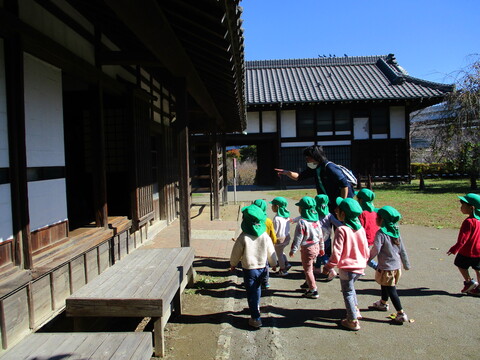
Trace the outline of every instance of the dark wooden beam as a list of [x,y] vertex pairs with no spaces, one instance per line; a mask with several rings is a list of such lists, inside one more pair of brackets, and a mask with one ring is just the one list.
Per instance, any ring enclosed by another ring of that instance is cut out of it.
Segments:
[[156,0],[146,0],[142,1],[142,6],[138,6],[138,4],[129,0],[105,0],[105,2],[125,25],[141,40],[146,48],[156,56],[175,77],[184,78],[186,82],[186,87],[194,99],[205,111],[209,116],[215,119],[220,119],[222,118],[211,95],[200,76],[195,68],[184,47],[176,35],[161,8],[159,4]]
[[104,50],[99,52],[97,56],[97,60],[99,65],[138,65],[146,67],[163,67],[163,65],[154,57],[149,53],[147,52],[129,51],[108,51]]
[[211,178],[210,180],[212,185],[211,188],[213,204],[212,211],[212,220],[216,220],[220,219],[219,193],[219,175],[218,156],[217,149],[218,147],[217,130],[215,125],[212,121],[210,125],[212,130],[210,140],[211,158],[210,156],[211,166]]
[[178,79],[176,86],[176,117],[177,139],[179,166],[179,197],[180,219],[180,242],[182,247],[188,247],[191,243],[191,220],[190,216],[191,198],[191,189],[189,165],[190,165],[189,156],[189,129],[188,106],[187,101],[188,97],[184,79]]
[[94,190],[95,222],[97,227],[108,228],[108,218],[107,197],[106,176],[105,143],[105,125],[103,107],[103,91],[102,84],[98,82],[98,84],[90,86],[92,123],[93,129],[93,135],[95,152],[94,167],[93,171],[94,175]]
[[15,247],[14,262],[17,266],[22,264],[22,255],[23,257],[23,267],[30,270],[33,266],[28,199],[27,166],[24,100],[24,51],[20,37],[17,34],[4,39],[5,57],[5,69],[7,101],[7,115],[9,146],[11,185],[13,232],[15,242]]
[[223,166],[223,193],[222,197],[223,205],[225,206],[228,202],[228,178],[227,157],[225,141],[225,138],[226,134],[222,132],[222,142],[221,140],[222,146]]
[[[107,186],[106,183],[106,155],[105,126],[103,96],[103,84],[101,80],[91,86],[90,95],[91,93],[91,109],[93,133],[95,158],[94,159],[94,191],[95,221],[97,227],[108,228]],[[95,33],[95,51],[99,52],[101,41],[101,33],[97,30]],[[99,63],[96,67],[100,68]]]

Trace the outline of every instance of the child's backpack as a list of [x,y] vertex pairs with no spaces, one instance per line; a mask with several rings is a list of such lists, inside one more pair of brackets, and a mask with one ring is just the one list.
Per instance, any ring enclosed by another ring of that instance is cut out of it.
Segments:
[[351,183],[354,186],[358,185],[357,184],[357,180],[352,171],[348,169],[342,165],[336,164],[330,161],[328,161],[325,166],[325,167],[329,164],[331,163],[338,167],[342,172],[347,179],[347,181]]

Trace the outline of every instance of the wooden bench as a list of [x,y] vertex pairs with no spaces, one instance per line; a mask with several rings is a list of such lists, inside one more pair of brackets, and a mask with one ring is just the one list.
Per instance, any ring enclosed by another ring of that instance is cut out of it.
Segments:
[[63,359],[76,360],[85,359],[100,360],[104,359],[127,360],[150,360],[152,355],[152,338],[150,333],[133,332],[131,333],[36,333],[28,336],[15,346],[9,350],[0,357],[1,360],[28,360],[51,359]]
[[156,356],[164,356],[164,328],[174,308],[179,314],[181,310],[181,295],[188,282],[193,281],[193,267],[194,249],[186,246],[185,248],[157,249],[139,249],[109,268],[93,280],[66,299],[66,316],[75,317],[76,327],[80,330],[82,326],[79,318],[100,316],[105,317],[152,317],[154,322],[154,344]]

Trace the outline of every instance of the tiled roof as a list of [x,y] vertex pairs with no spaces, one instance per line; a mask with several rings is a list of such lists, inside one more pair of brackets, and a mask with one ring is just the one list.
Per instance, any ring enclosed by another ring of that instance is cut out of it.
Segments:
[[448,92],[453,91],[453,86],[431,82],[412,77],[402,68],[398,64],[393,54],[381,56],[348,57],[278,60],[246,61],[246,67],[247,105],[280,103],[352,101],[411,99],[418,98],[441,98]]

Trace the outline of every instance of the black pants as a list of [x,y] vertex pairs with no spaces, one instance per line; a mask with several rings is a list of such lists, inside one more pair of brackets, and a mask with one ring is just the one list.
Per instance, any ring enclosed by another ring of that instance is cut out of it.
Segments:
[[383,286],[382,284],[381,289],[381,296],[382,300],[386,302],[390,298],[393,305],[397,311],[403,310],[396,288],[396,286]]

